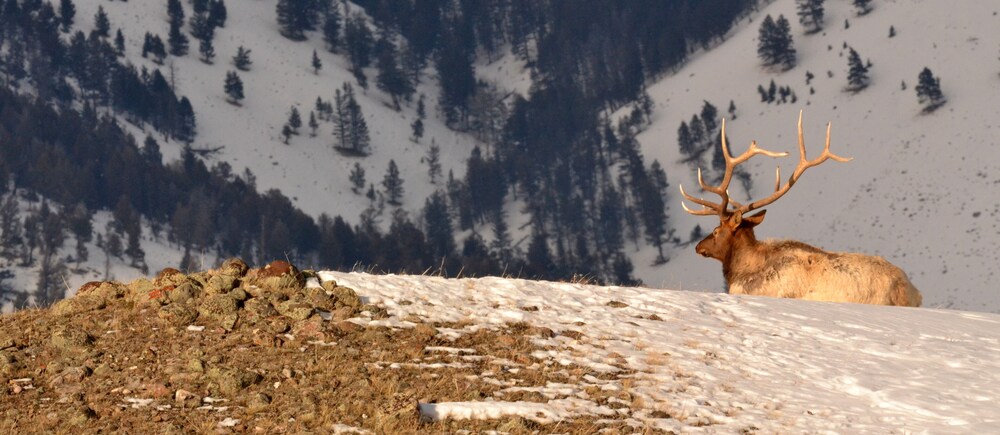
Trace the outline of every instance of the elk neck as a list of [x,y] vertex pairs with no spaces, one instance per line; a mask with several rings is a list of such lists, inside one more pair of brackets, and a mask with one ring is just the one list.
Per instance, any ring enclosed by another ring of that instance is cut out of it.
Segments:
[[734,232],[730,249],[722,260],[723,266],[723,272],[727,282],[732,282],[732,279],[741,274],[758,269],[761,265],[765,257],[763,252],[764,248],[764,244],[759,242],[756,238],[752,227],[743,227]]

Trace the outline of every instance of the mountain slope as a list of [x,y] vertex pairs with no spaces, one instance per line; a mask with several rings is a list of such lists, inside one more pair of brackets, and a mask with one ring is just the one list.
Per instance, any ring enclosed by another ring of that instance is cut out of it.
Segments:
[[[700,110],[704,99],[716,105],[723,117],[731,99],[735,103],[737,118],[726,121],[733,154],[744,151],[752,139],[765,149],[790,152],[791,156],[780,160],[758,157],[747,164],[755,180],[754,198],[766,196],[777,164],[787,177],[797,158],[795,121],[802,109],[808,154],[813,157],[821,151],[827,121],[832,123],[832,151],[855,159],[848,163],[829,162],[808,171],[788,194],[771,206],[765,222],[758,229],[758,237],[794,238],[829,250],[861,252],[883,256],[904,270],[923,294],[925,306],[1000,312],[1000,298],[995,290],[995,270],[1000,258],[997,252],[1000,168],[996,162],[998,121],[992,114],[1000,86],[996,53],[1000,37],[994,30],[1000,22],[996,3],[971,0],[958,10],[937,2],[875,2],[871,13],[858,17],[848,2],[826,2],[825,30],[806,36],[797,20],[794,0],[778,0],[763,7],[738,26],[723,44],[694,56],[682,69],[650,86],[649,93],[657,103],[652,126],[639,136],[646,157],[669,164],[677,161],[677,127]],[[637,275],[649,285],[690,289],[722,289],[720,263],[696,256],[692,246],[676,251],[670,263],[660,268],[647,268],[654,255],[647,249],[639,255]],[[780,13],[790,20],[799,64],[790,70],[778,73],[761,68],[756,52],[759,24],[767,14],[776,18]],[[926,66],[939,78],[947,103],[933,113],[922,114],[914,90],[919,72]],[[872,63],[870,87],[856,94],[847,92],[847,44]],[[797,104],[761,104],[757,86],[767,87],[772,78],[778,86],[790,86],[799,98]],[[718,223],[714,219],[689,216],[680,211],[679,194],[670,199],[678,235],[687,235],[696,223],[708,230]],[[698,190],[693,170],[685,165],[666,165],[672,188],[683,183],[689,192]],[[816,76],[807,87],[806,71]]]

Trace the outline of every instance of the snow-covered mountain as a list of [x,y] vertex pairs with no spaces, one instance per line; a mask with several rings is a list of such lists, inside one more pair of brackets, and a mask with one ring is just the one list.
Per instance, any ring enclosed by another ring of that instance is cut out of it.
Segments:
[[[808,155],[814,157],[822,151],[827,121],[832,123],[832,151],[855,159],[847,164],[830,161],[807,171],[786,196],[770,206],[766,221],[756,229],[759,238],[792,238],[834,251],[856,251],[883,256],[906,271],[924,297],[924,306],[1000,312],[1000,293],[995,282],[1000,256],[996,246],[1000,238],[1000,175],[997,106],[1000,90],[998,51],[1000,47],[1000,5],[990,1],[967,1],[959,8],[937,1],[875,1],[872,12],[858,17],[850,2],[825,2],[825,30],[807,36],[798,22],[794,0],[777,0],[742,21],[719,46],[694,55],[684,67],[652,84],[648,91],[657,104],[652,126],[639,136],[646,157],[664,162],[673,189],[682,183],[689,192],[699,192],[694,172],[677,161],[677,127],[700,110],[704,100],[713,103],[724,117],[730,101],[735,102],[737,118],[726,121],[733,154],[742,153],[753,139],[766,149],[791,153],[784,159],[755,158],[748,163],[755,182],[754,199],[766,196],[773,187],[775,165],[780,165],[786,178],[797,162],[796,119],[802,109]],[[635,257],[638,275],[650,286],[678,289],[719,290],[723,285],[720,263],[697,256],[692,246],[675,252],[668,265],[647,268],[656,254],[650,247]],[[778,73],[762,68],[756,53],[758,30],[765,15],[783,15],[791,21],[798,66]],[[939,79],[947,103],[933,113],[923,114],[914,91],[919,71],[929,67]],[[847,93],[847,45],[872,62],[870,87],[858,93]],[[677,194],[670,215],[679,235],[686,236],[697,223],[707,230],[718,224],[717,219],[683,214]],[[771,82],[792,88],[799,100],[793,104],[763,104],[756,88]],[[806,85],[807,71],[816,76]]]
[[[1000,87],[996,4],[985,0],[967,1],[959,9],[940,2],[875,1],[872,12],[859,17],[848,2],[826,2],[825,30],[807,36],[797,21],[794,0],[777,0],[748,15],[717,46],[695,53],[684,66],[648,85],[655,107],[650,126],[638,137],[648,162],[657,159],[666,167],[672,190],[680,183],[697,191],[693,170],[679,163],[676,128],[709,100],[728,118],[725,109],[733,100],[737,117],[726,122],[735,153],[755,138],[762,147],[793,153],[782,161],[758,158],[748,164],[754,177],[756,197],[765,194],[771,183],[774,165],[781,164],[787,174],[795,159],[795,122],[798,111],[804,110],[807,146],[811,153],[819,152],[826,122],[833,122],[833,151],[855,158],[849,164],[830,162],[808,171],[787,196],[771,206],[767,221],[757,230],[760,237],[795,238],[829,250],[857,251],[883,256],[905,270],[924,295],[925,306],[1000,312],[1000,296],[992,289],[993,268],[1000,258],[995,249],[1000,198],[995,190],[1000,174],[990,154],[996,122],[989,114]],[[366,169],[368,181],[378,186],[390,159],[396,160],[405,183],[403,208],[415,214],[438,185],[431,185],[423,159],[432,140],[441,146],[444,172],[464,173],[464,162],[477,140],[445,128],[435,111],[437,87],[431,68],[417,89],[427,97],[426,133],[419,144],[409,141],[415,103],[394,111],[388,96],[373,87],[358,96],[372,133],[372,155],[362,159],[345,157],[332,150],[332,126],[324,122],[316,138],[304,132],[285,145],[279,133],[293,105],[306,117],[317,96],[329,101],[344,82],[354,83],[344,55],[328,53],[318,32],[307,33],[308,40],[297,43],[280,36],[275,19],[275,0],[230,3],[227,25],[215,32],[216,63],[208,65],[198,60],[194,41],[190,55],[170,58],[161,69],[193,103],[199,125],[195,148],[224,148],[210,159],[230,162],[236,174],[247,168],[255,173],[259,189],[278,188],[309,214],[339,215],[354,222],[369,200],[350,191],[348,173],[356,162]],[[719,292],[724,288],[719,263],[699,257],[690,245],[673,248],[668,264],[651,267],[656,251],[648,246],[632,253],[636,276],[652,287]],[[168,26],[165,2],[106,2],[77,0],[77,28],[88,32],[99,5],[108,13],[113,30],[121,28],[126,38],[126,55],[134,64],[155,68],[154,62],[139,56],[146,31],[166,36]],[[786,72],[762,69],[756,54],[758,27],[764,16],[784,14],[791,22],[799,64]],[[476,73],[506,89],[525,93],[532,81],[520,62],[507,55],[494,62],[479,61]],[[223,79],[238,45],[252,50],[253,68],[242,74],[247,96],[240,107],[225,102]],[[939,78],[948,102],[934,113],[922,114],[913,89],[919,71],[928,66]],[[847,45],[872,62],[870,87],[857,94],[846,93]],[[669,202],[671,224],[683,239],[697,223],[710,230],[715,219],[689,216],[681,211],[677,194]],[[792,88],[798,97],[796,104],[762,104],[756,88],[772,81]],[[178,264],[181,252],[164,244],[163,249],[146,247],[150,269]],[[178,158],[181,144],[166,141],[162,146],[166,161]],[[315,75],[310,64],[313,49],[319,54],[324,67]],[[513,223],[524,222],[516,205],[506,208]],[[128,280],[139,271],[122,267],[115,277]],[[72,277],[70,288],[95,277]],[[816,76],[806,85],[806,72]]]

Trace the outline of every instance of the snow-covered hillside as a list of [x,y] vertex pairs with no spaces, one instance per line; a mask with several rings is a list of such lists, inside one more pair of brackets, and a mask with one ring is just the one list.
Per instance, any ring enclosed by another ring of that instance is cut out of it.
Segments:
[[[1000,239],[1000,163],[996,103],[1000,95],[998,51],[1000,47],[1000,5],[992,1],[965,1],[960,8],[945,2],[915,1],[876,1],[870,14],[857,17],[850,2],[826,2],[825,30],[808,36],[798,24],[794,0],[778,0],[753,13],[733,30],[726,41],[711,50],[697,54],[676,73],[664,77],[648,89],[657,106],[652,126],[639,136],[646,157],[664,162],[673,189],[682,183],[690,193],[698,191],[694,172],[677,162],[677,127],[700,110],[704,99],[714,104],[724,117],[731,99],[736,105],[736,119],[726,122],[733,153],[741,153],[755,139],[762,148],[791,152],[791,156],[780,160],[758,157],[749,162],[755,182],[755,198],[763,197],[773,187],[774,165],[780,165],[786,177],[797,162],[796,117],[802,109],[808,154],[815,157],[822,149],[826,122],[832,122],[832,151],[855,159],[848,163],[827,162],[806,172],[790,193],[769,208],[767,219],[757,230],[758,238],[795,238],[831,251],[856,251],[883,256],[906,271],[923,294],[925,306],[1000,312],[1000,293],[995,282],[1000,253],[995,247]],[[635,258],[638,276],[651,286],[679,289],[722,290],[723,284],[720,263],[697,256],[692,246],[675,253],[667,266],[649,268],[655,253],[649,248]],[[756,54],[758,30],[766,14],[776,18],[781,14],[791,21],[798,66],[779,74],[762,68]],[[914,90],[919,72],[926,66],[932,70],[949,102],[933,113],[922,114]],[[856,94],[847,93],[847,44],[872,63],[870,87]],[[685,238],[696,223],[710,231],[718,219],[685,215],[677,194],[670,204],[677,233]],[[799,98],[796,104],[762,104],[757,85],[767,86],[773,78],[778,86],[790,86]],[[807,87],[806,72],[816,76]]]
[[[487,402],[420,404],[424,415],[435,418],[499,418],[506,413],[546,422],[579,415],[595,415],[610,419],[627,419],[634,428],[650,427],[677,432],[699,429],[712,433],[758,432],[763,433],[914,433],[986,433],[1000,425],[996,401],[1000,396],[1000,315],[937,310],[827,303],[638,288],[606,287],[494,278],[456,280],[422,276],[375,276],[357,273],[321,272],[320,277],[353,288],[367,302],[386,306],[391,318],[363,323],[396,327],[414,327],[407,319],[468,324],[464,329],[440,330],[442,335],[451,337],[517,322],[552,329],[556,336],[534,340],[545,349],[532,355],[546,365],[583,367],[588,373],[576,374],[576,384],[552,384],[537,391],[549,400],[542,403],[505,402],[502,394]],[[593,388],[624,393],[625,401],[597,403],[586,393]]]
[[[416,94],[425,94],[427,108],[424,136],[419,143],[410,142],[410,125],[416,117],[416,103],[405,105],[399,113],[393,110],[390,97],[373,86],[374,68],[367,71],[370,83],[368,91],[362,90],[348,70],[349,62],[343,54],[329,54],[319,32],[308,32],[306,41],[294,42],[280,35],[276,21],[274,0],[227,2],[228,18],[224,28],[217,29],[213,43],[217,55],[213,65],[202,63],[197,52],[198,41],[192,38],[190,52],[184,57],[168,57],[162,67],[140,56],[144,33],[150,32],[166,38],[169,26],[165,1],[119,3],[90,0],[77,0],[77,27],[89,32],[98,6],[105,8],[114,29],[121,28],[126,40],[126,57],[136,65],[152,69],[159,68],[168,79],[172,76],[179,94],[189,97],[196,114],[199,131],[194,148],[225,147],[212,160],[229,162],[237,175],[247,168],[255,174],[260,190],[279,188],[298,207],[315,217],[322,213],[340,215],[350,222],[356,222],[361,211],[368,206],[368,199],[351,191],[348,175],[356,162],[365,169],[367,181],[380,189],[390,158],[398,164],[405,190],[404,207],[412,212],[419,210],[428,196],[439,186],[431,185],[423,159],[432,140],[441,147],[441,164],[445,175],[452,169],[458,177],[464,175],[464,163],[475,143],[473,138],[447,130],[436,116],[438,90],[435,77],[425,74]],[[307,125],[285,145],[280,133],[293,106],[297,107],[305,124],[317,98],[332,102],[335,93],[345,82],[353,85],[371,133],[371,155],[365,158],[346,157],[332,150],[335,140],[331,123],[322,122],[316,137],[310,137]],[[252,70],[240,73],[246,96],[239,107],[228,103],[223,88],[226,71],[237,71],[230,61],[241,45],[251,51]],[[171,141],[163,150],[165,161],[176,160],[180,154],[181,144]],[[313,49],[324,65],[315,75],[311,63]],[[183,2],[188,18],[192,13],[190,4]]]
[[[695,54],[685,66],[648,86],[656,105],[651,126],[639,136],[647,162],[657,158],[666,167],[672,189],[681,184],[697,189],[692,170],[677,163],[676,131],[681,121],[689,119],[707,99],[724,113],[731,99],[737,107],[737,118],[727,122],[735,153],[755,139],[765,148],[792,152],[793,156],[780,161],[761,159],[750,162],[758,196],[766,193],[776,163],[788,170],[794,165],[796,114],[804,109],[808,149],[814,154],[820,149],[825,122],[833,122],[833,150],[856,159],[846,164],[831,162],[809,171],[787,196],[772,206],[766,222],[757,230],[760,237],[795,238],[827,249],[880,254],[905,270],[924,295],[925,306],[1000,312],[1000,297],[992,284],[994,266],[1000,259],[996,249],[1000,173],[992,155],[997,121],[990,114],[1000,87],[998,7],[989,0],[969,0],[960,9],[941,2],[875,1],[872,13],[858,17],[849,2],[826,2],[825,31],[806,36],[797,22],[794,0],[777,0],[748,15],[719,46]],[[427,132],[419,145],[409,141],[414,103],[394,112],[386,95],[373,87],[358,97],[372,132],[372,155],[362,159],[344,157],[333,151],[331,125],[324,123],[315,139],[304,132],[285,146],[279,132],[293,104],[307,117],[317,96],[329,101],[342,83],[353,82],[344,56],[326,52],[319,34],[310,32],[308,41],[294,42],[278,35],[273,0],[231,3],[226,27],[216,30],[214,66],[197,60],[195,40],[188,56],[168,59],[180,94],[191,98],[198,120],[197,148],[225,147],[211,159],[230,162],[238,174],[245,167],[255,172],[260,189],[279,188],[301,208],[314,216],[325,212],[354,222],[369,200],[350,191],[347,173],[356,161],[364,167],[369,182],[378,187],[390,158],[399,164],[406,191],[403,207],[414,214],[434,188],[421,161],[432,139],[441,146],[443,169],[460,175],[475,139],[447,130],[435,114],[437,87],[431,69],[418,90],[428,98]],[[653,266],[654,250],[648,246],[632,254],[637,276],[649,286],[718,292],[724,287],[719,263],[696,256],[692,246],[675,248],[667,265]],[[87,31],[99,4],[108,12],[113,30],[121,27],[126,37],[127,55],[132,62],[152,68],[156,65],[139,55],[144,32],[167,34],[166,6],[160,2],[106,2],[78,0],[77,27]],[[780,74],[762,69],[756,54],[758,26],[765,15],[785,15],[791,22],[799,65]],[[253,70],[241,74],[248,95],[241,108],[227,103],[221,87],[232,56],[240,45],[252,50]],[[481,62],[476,72],[508,89],[524,92],[531,84],[521,65],[507,56],[491,64]],[[914,91],[918,71],[928,66],[940,80],[948,103],[932,114],[921,114]],[[845,43],[873,62],[871,87],[857,94],[845,93],[847,62]],[[716,221],[683,214],[676,194],[669,203],[671,223],[684,238],[697,223],[709,230]],[[780,86],[790,86],[800,99],[794,104],[763,104],[755,90],[773,80]],[[164,144],[165,160],[176,159],[180,148],[176,142]],[[309,62],[315,48],[324,66],[314,75]],[[518,206],[507,207],[512,222],[522,222]],[[805,83],[807,71],[816,76],[808,87]]]

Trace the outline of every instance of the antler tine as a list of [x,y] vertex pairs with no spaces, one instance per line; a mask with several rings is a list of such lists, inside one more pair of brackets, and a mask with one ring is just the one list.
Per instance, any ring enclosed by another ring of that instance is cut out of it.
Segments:
[[828,123],[824,149],[821,155],[813,160],[808,160],[806,154],[802,124],[802,111],[800,110],[798,122],[798,146],[800,155],[798,165],[784,186],[780,185],[780,167],[777,171],[777,177],[775,187],[775,191],[769,196],[740,208],[741,213],[745,213],[763,207],[772,203],[784,195],[797,181],[800,177],[807,169],[818,165],[830,159],[840,162],[847,162],[853,159],[835,155],[830,150],[830,140],[832,123]]
[[718,205],[700,198],[693,197],[685,192],[682,185],[679,185],[680,192],[685,199],[700,205],[704,208],[700,210],[693,210],[687,207],[685,203],[681,201],[682,208],[689,213],[695,215],[715,215],[719,214],[716,208]]
[[740,164],[759,154],[771,157],[783,157],[789,154],[784,152],[775,152],[757,147],[756,141],[752,141],[747,151],[736,157],[732,156],[729,151],[725,130],[725,119],[723,118],[721,123],[720,136],[722,150],[725,161],[725,171],[722,180],[718,186],[712,186],[705,183],[701,169],[698,170],[698,178],[699,186],[705,191],[719,195],[721,199],[720,203],[715,203],[688,195],[681,190],[685,198],[706,208],[702,210],[690,210],[685,205],[684,209],[690,213],[698,215],[708,215],[710,210],[721,216],[726,212],[731,203],[737,210],[745,208],[741,203],[730,200],[728,188],[733,176],[735,167]]

